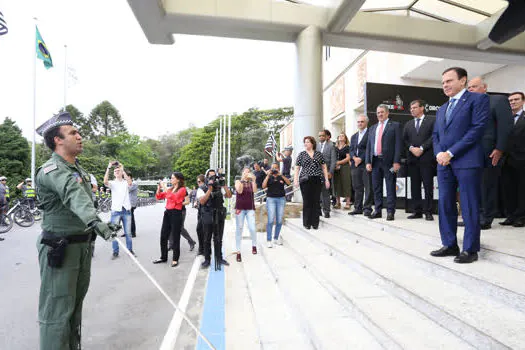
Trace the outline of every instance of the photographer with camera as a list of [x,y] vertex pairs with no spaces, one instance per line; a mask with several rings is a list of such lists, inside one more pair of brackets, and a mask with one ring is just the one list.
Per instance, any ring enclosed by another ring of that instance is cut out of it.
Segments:
[[285,184],[290,185],[291,183],[289,179],[281,174],[279,170],[279,163],[273,163],[269,172],[263,183],[263,188],[267,189],[267,198],[266,202],[268,222],[267,223],[267,240],[268,248],[273,248],[272,239],[272,231],[274,220],[275,220],[274,244],[282,245],[282,240],[280,236],[280,232],[283,224],[284,211],[286,199],[285,198]]
[[[109,161],[104,177],[104,185],[110,188],[112,196],[111,209],[111,218],[110,220],[112,224],[117,224],[122,221],[124,233],[126,240],[127,249],[134,255],[131,233],[131,204],[128,187],[128,177],[124,170],[124,166],[117,161]],[[113,240],[113,251],[112,260],[118,258],[119,254],[119,246],[117,242]],[[109,181],[109,173],[112,167],[114,167],[114,180]]]
[[257,254],[257,236],[255,224],[255,206],[254,195],[257,191],[257,187],[255,181],[255,177],[251,172],[249,167],[243,168],[241,179],[235,181],[236,198],[235,205],[236,227],[236,236],[237,262],[242,262],[241,253],[241,243],[245,217],[251,235],[252,245],[252,254]]
[[231,198],[232,194],[230,190],[226,185],[226,181],[224,175],[220,169],[217,174],[214,169],[210,169],[206,172],[205,179],[207,190],[205,194],[198,197],[201,207],[201,218],[203,227],[204,239],[204,250],[205,260],[202,264],[203,269],[209,267],[211,260],[211,241],[213,236],[215,260],[215,269],[220,270],[222,265],[230,265],[227,261],[223,259],[222,252],[222,241],[224,229],[224,223],[226,216],[226,209],[223,204],[224,202],[224,197]]

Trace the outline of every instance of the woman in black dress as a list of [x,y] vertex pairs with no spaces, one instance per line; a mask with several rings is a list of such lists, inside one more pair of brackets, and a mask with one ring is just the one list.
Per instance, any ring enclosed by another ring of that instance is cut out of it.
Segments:
[[350,154],[349,140],[345,133],[342,133],[338,136],[336,149],[337,157],[336,166],[334,174],[334,189],[336,201],[334,208],[339,209],[341,208],[341,204],[340,197],[346,197],[346,204],[344,208],[349,211],[350,207],[352,187],[351,180],[351,171],[349,162],[350,160]]
[[319,217],[320,195],[323,184],[328,190],[330,187],[330,182],[328,178],[328,171],[322,153],[316,150],[316,140],[311,136],[307,136],[303,138],[305,150],[299,153],[296,160],[296,167],[294,177],[294,186],[300,186],[303,202],[303,224],[306,229],[314,228],[318,230],[319,222]]

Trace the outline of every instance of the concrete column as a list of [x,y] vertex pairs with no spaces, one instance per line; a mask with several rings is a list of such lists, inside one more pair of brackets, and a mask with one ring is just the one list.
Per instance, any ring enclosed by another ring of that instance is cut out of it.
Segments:
[[[293,144],[294,150],[294,160],[296,155],[304,149],[303,140],[304,136],[312,136],[317,139],[317,133],[322,128],[323,115],[322,117],[323,105],[322,76],[322,41],[321,32],[319,28],[315,26],[309,26],[299,34],[296,43],[296,70],[295,85],[294,108],[294,140]],[[300,200],[300,191],[299,196],[295,196],[295,200]]]

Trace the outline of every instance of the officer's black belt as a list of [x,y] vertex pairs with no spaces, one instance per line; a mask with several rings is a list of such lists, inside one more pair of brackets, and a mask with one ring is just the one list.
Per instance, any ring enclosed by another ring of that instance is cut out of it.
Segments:
[[42,239],[49,240],[54,240],[62,238],[65,238],[69,244],[80,243],[82,243],[90,241],[94,241],[96,238],[96,234],[94,233],[90,233],[74,235],[60,236],[57,235],[53,233],[45,231],[42,231]]

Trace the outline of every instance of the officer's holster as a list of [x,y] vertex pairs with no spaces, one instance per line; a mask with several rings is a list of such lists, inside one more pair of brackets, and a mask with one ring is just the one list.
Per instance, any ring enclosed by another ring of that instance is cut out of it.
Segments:
[[47,245],[49,248],[47,252],[47,256],[48,266],[54,268],[61,268],[65,257],[66,251],[68,244],[82,243],[84,242],[93,241],[97,238],[95,233],[90,233],[78,235],[58,236],[51,232],[43,231],[42,233],[41,244]]

